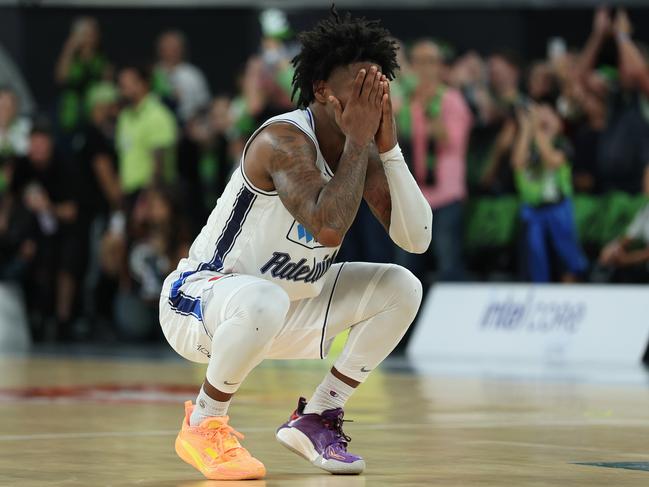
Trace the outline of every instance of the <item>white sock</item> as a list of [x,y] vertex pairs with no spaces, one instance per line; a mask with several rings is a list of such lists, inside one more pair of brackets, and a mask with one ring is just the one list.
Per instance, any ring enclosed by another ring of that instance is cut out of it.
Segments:
[[310,400],[308,402],[305,408],[305,413],[312,413],[321,414],[323,411],[338,408],[343,408],[345,404],[355,389],[334,376],[331,372],[328,372],[321,383],[319,384]]
[[231,401],[221,402],[216,400],[207,395],[202,386],[201,389],[197,397],[195,406],[190,419],[190,426],[197,426],[206,419],[210,417],[219,417],[226,416]]

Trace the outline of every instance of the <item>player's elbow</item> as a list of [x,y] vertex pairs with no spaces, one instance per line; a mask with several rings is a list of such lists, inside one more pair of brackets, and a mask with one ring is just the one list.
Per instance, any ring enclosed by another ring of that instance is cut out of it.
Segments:
[[431,244],[432,238],[433,214],[431,206],[426,206],[425,216],[422,223],[420,223],[418,232],[413,240],[413,253],[421,254],[426,252]]
[[428,250],[431,240],[430,238],[414,238],[411,234],[410,238],[406,239],[392,238],[393,242],[397,245],[403,250],[409,253],[416,254],[423,254]]
[[429,208],[424,219],[406,229],[403,233],[390,230],[390,235],[395,243],[404,250],[410,253],[419,254],[425,253],[428,249],[432,240],[432,210]]
[[318,233],[316,237],[317,241],[322,245],[326,247],[339,247],[342,243],[344,237],[343,233],[337,230],[327,227],[323,227]]
[[429,238],[428,240],[418,243],[414,244],[410,251],[410,253],[418,254],[422,254],[426,252],[428,249],[430,245],[431,240]]
[[428,249],[430,245],[432,238],[432,233],[429,228],[425,229],[413,236],[411,240],[411,245],[405,250],[411,253],[417,254],[421,254],[425,253]]

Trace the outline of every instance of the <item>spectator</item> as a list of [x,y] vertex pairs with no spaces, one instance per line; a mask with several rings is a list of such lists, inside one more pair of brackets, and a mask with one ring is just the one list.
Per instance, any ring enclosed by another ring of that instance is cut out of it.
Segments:
[[209,87],[204,75],[198,67],[185,61],[187,46],[186,38],[181,31],[167,31],[160,36],[157,43],[158,61],[154,74],[154,83],[155,91],[162,96],[167,96],[175,101],[176,109],[180,121],[185,124],[201,110],[208,106],[210,98]]
[[191,138],[199,144],[200,150],[197,185],[194,190],[200,188],[202,192],[203,206],[204,210],[211,211],[226,185],[237,155],[231,143],[233,124],[231,109],[231,100],[226,96],[221,95],[216,97],[212,102],[209,111],[202,119],[193,121],[188,127]]
[[152,187],[141,193],[133,211],[128,237],[128,243],[124,240],[107,235],[102,252],[102,260],[105,270],[119,280],[119,289],[115,305],[115,318],[120,337],[131,340],[140,340],[151,338],[153,334],[158,334],[157,315],[159,295],[164,280],[170,269],[174,269],[180,259],[188,254],[191,237],[186,224],[186,217],[182,214],[178,194],[165,187]]
[[119,83],[121,94],[127,104],[118,117],[116,133],[116,141],[119,171],[122,190],[130,204],[134,203],[137,192],[155,183],[170,183],[174,181],[176,172],[174,152],[177,134],[176,124],[173,115],[150,90],[150,81],[148,73],[143,69],[130,66],[122,69],[119,74]]
[[25,156],[28,152],[31,123],[29,119],[18,115],[18,98],[10,88],[0,88],[0,279],[23,280],[26,270],[35,253],[35,245],[31,236],[30,219],[25,210],[18,210],[12,211],[9,196],[6,192],[11,180],[16,158]]
[[[472,124],[471,114],[460,92],[442,83],[442,54],[438,46],[432,41],[424,40],[416,43],[411,50],[411,67],[417,78],[417,84],[409,95],[409,103],[403,107],[399,115],[403,135],[410,136],[413,171],[423,193],[431,205],[435,214],[436,230],[432,247],[439,267],[439,279],[448,281],[465,279],[465,273],[462,255],[463,239],[462,208],[466,193],[466,156],[469,132]],[[424,268],[420,255],[410,254],[408,258],[411,269],[422,277]]]
[[89,121],[78,140],[77,166],[80,170],[82,185],[82,196],[81,194],[83,220],[89,223],[97,217],[106,220],[111,211],[120,210],[122,205],[122,196],[117,169],[117,159],[114,147],[115,126],[118,109],[117,105],[118,91],[111,83],[103,82],[94,86],[88,93],[87,106],[89,114]]
[[516,130],[514,110],[526,102],[520,90],[520,64],[516,54],[505,49],[492,54],[488,61],[489,82],[495,105],[496,114],[494,118],[494,122],[498,128],[498,134],[490,150],[481,179],[481,187],[488,192],[499,194],[513,192],[514,188],[511,167],[507,162],[511,157],[511,152]]
[[266,102],[269,107],[269,113],[276,114],[291,108],[292,80],[294,72],[291,59],[300,52],[300,45],[286,42],[292,34],[286,15],[283,11],[276,9],[268,9],[261,12],[259,17],[263,36],[261,44],[261,52],[260,59],[263,66],[261,82],[266,95]]
[[260,87],[260,76],[261,64],[258,58],[253,58],[248,61],[236,78],[238,93],[232,100],[230,106],[230,111],[233,122],[232,134],[235,139],[235,143],[239,150],[239,158],[242,153],[245,142],[254,132],[259,125],[260,115],[265,109],[266,99],[265,95]]
[[586,270],[587,264],[578,240],[571,199],[572,195],[571,174],[569,163],[569,151],[565,141],[561,136],[561,121],[550,104],[532,105],[528,109],[518,108],[517,113],[518,127],[512,157],[516,186],[522,203],[521,210],[521,218],[524,226],[523,236],[527,277],[535,283],[549,282],[551,278],[551,250],[557,253],[562,265],[562,279],[566,282],[574,280]]
[[201,199],[201,191],[196,191],[199,181],[199,172],[201,149],[190,130],[190,126],[201,122],[197,121],[209,107],[210,95],[207,81],[199,68],[185,61],[187,45],[184,34],[178,31],[167,31],[160,36],[157,44],[158,62],[153,74],[153,91],[159,94],[175,111],[180,123],[181,129],[177,146],[177,159],[183,163],[178,168],[178,178],[183,190],[185,200],[190,201],[191,215],[197,221],[196,225],[201,225],[198,219],[204,216]]
[[449,83],[454,87],[461,90],[474,115],[476,126],[486,126],[491,125],[498,121],[500,114],[497,110],[494,98],[491,93],[488,76],[488,69],[486,64],[479,54],[474,51],[470,51],[456,60],[451,69],[449,75]]
[[26,155],[29,145],[30,122],[26,119],[17,117],[17,99],[12,91],[6,88],[0,88],[0,280],[22,281],[35,254],[35,244],[33,238],[31,219],[27,211],[12,204],[12,200],[8,191],[17,157],[22,157]]
[[74,21],[68,38],[65,43],[56,65],[55,80],[63,89],[59,103],[59,124],[61,129],[68,133],[77,130],[85,119],[84,102],[88,92],[94,84],[111,77],[111,67],[100,45],[101,37],[98,23],[93,17],[81,17]]
[[292,45],[286,41],[292,33],[285,13],[277,9],[268,9],[261,12],[259,18],[262,30],[262,38],[259,54],[250,57],[236,79],[240,94],[232,99],[231,109],[234,119],[233,133],[239,139],[231,141],[238,146],[240,153],[246,140],[260,124],[270,117],[285,112],[293,107],[292,99],[292,79],[294,71],[291,60],[299,51],[299,45]]
[[[25,287],[31,308],[38,311],[42,320],[54,314],[56,318],[59,337],[69,337],[82,261],[79,257],[85,251],[76,226],[79,209],[74,190],[78,187],[73,174],[55,152],[51,130],[44,124],[34,126],[31,132],[28,155],[17,159],[10,183],[10,204],[13,212],[27,214],[32,222],[32,238],[35,243],[35,259]],[[21,253],[25,250],[21,243]]]
[[578,83],[572,89],[572,98],[578,105],[582,113],[582,118],[574,129],[573,141],[575,152],[575,158],[573,171],[574,185],[577,192],[592,193],[600,190],[599,178],[596,162],[598,158],[598,147],[607,122],[607,103],[606,96],[583,89]]
[[27,154],[29,136],[31,125],[30,119],[19,115],[18,98],[12,90],[0,87],[0,194],[10,178],[9,171],[11,166],[10,160],[18,156],[23,156]]
[[10,56],[0,44],[0,86],[14,93],[18,100],[18,105],[20,110],[20,114],[28,117],[32,115],[35,110],[35,103],[31,92],[22,74]]
[[502,123],[502,118],[489,86],[487,63],[475,52],[471,51],[456,60],[450,72],[449,80],[451,85],[461,91],[472,113],[474,122],[470,136],[469,151],[467,157],[467,184],[471,192],[479,192],[490,185],[485,183],[485,169],[492,151]]
[[[614,282],[638,282],[643,283],[649,281],[649,269],[647,265],[649,261],[649,205],[645,205],[636,215],[624,235],[607,244],[602,251],[599,258],[599,264],[608,271],[610,280]],[[626,86],[640,90],[643,102],[649,94],[649,65],[639,49],[631,39],[632,25],[625,10],[619,9],[613,27],[615,35],[620,65],[621,77]],[[644,194],[649,196],[649,165],[644,170],[643,183]],[[601,23],[605,23],[604,16],[600,11]]]
[[502,108],[502,113],[508,114],[512,107],[516,106],[521,101],[522,95],[520,88],[520,61],[517,54],[512,51],[506,50],[501,50],[492,53],[488,60],[489,80],[491,89],[496,101]]
[[[84,258],[87,263],[84,267],[83,311],[89,325],[88,330],[95,334],[101,330],[97,318],[111,315],[113,306],[106,306],[114,298],[114,284],[104,277],[99,266],[99,248],[111,214],[118,215],[122,207],[122,195],[117,168],[117,159],[114,147],[115,126],[118,109],[117,105],[118,91],[112,83],[103,82],[96,85],[89,91],[86,103],[90,119],[76,140],[76,166],[80,179],[80,192],[79,233],[84,242]],[[118,219],[124,216],[114,216]]]
[[[610,281],[615,282],[649,283],[649,203],[647,203],[636,215],[624,234],[607,244],[601,252],[599,258],[599,265],[602,266]],[[645,195],[649,196],[649,176],[646,175],[643,183]]]
[[621,77],[625,85],[630,88],[638,89],[645,97],[649,97],[649,64],[646,57],[646,51],[643,53],[639,46],[632,40],[633,28],[628,15],[624,9],[618,9],[613,28],[619,57]]
[[[601,8],[596,11],[593,24],[593,30],[582,53],[579,64],[579,80],[582,88],[588,95],[606,99],[606,123],[597,140],[596,161],[597,186],[600,191],[623,191],[636,194],[641,192],[643,176],[649,160],[649,124],[642,111],[641,100],[637,93],[638,82],[636,77],[641,60],[630,52],[639,53],[630,40],[631,25],[624,11],[620,11],[614,25],[606,9]],[[596,62],[603,45],[615,31],[618,48],[618,70],[607,68],[596,69]]]

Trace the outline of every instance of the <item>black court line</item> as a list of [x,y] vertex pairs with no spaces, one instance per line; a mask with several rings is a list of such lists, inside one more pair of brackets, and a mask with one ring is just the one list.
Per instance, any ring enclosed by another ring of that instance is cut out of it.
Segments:
[[649,462],[575,462],[572,464],[580,465],[622,469],[635,470],[645,471],[649,472]]

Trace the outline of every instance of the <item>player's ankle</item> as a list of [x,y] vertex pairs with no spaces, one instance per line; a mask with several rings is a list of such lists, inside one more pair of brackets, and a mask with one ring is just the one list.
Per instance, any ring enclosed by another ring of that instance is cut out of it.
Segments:
[[355,389],[342,381],[329,372],[318,386],[316,390],[304,409],[304,414],[322,414],[323,411],[344,407],[347,401]]
[[206,419],[210,417],[219,417],[226,416],[229,408],[230,402],[229,400],[225,402],[218,401],[208,396],[202,387],[197,397],[195,406],[189,419],[190,426],[198,426]]

